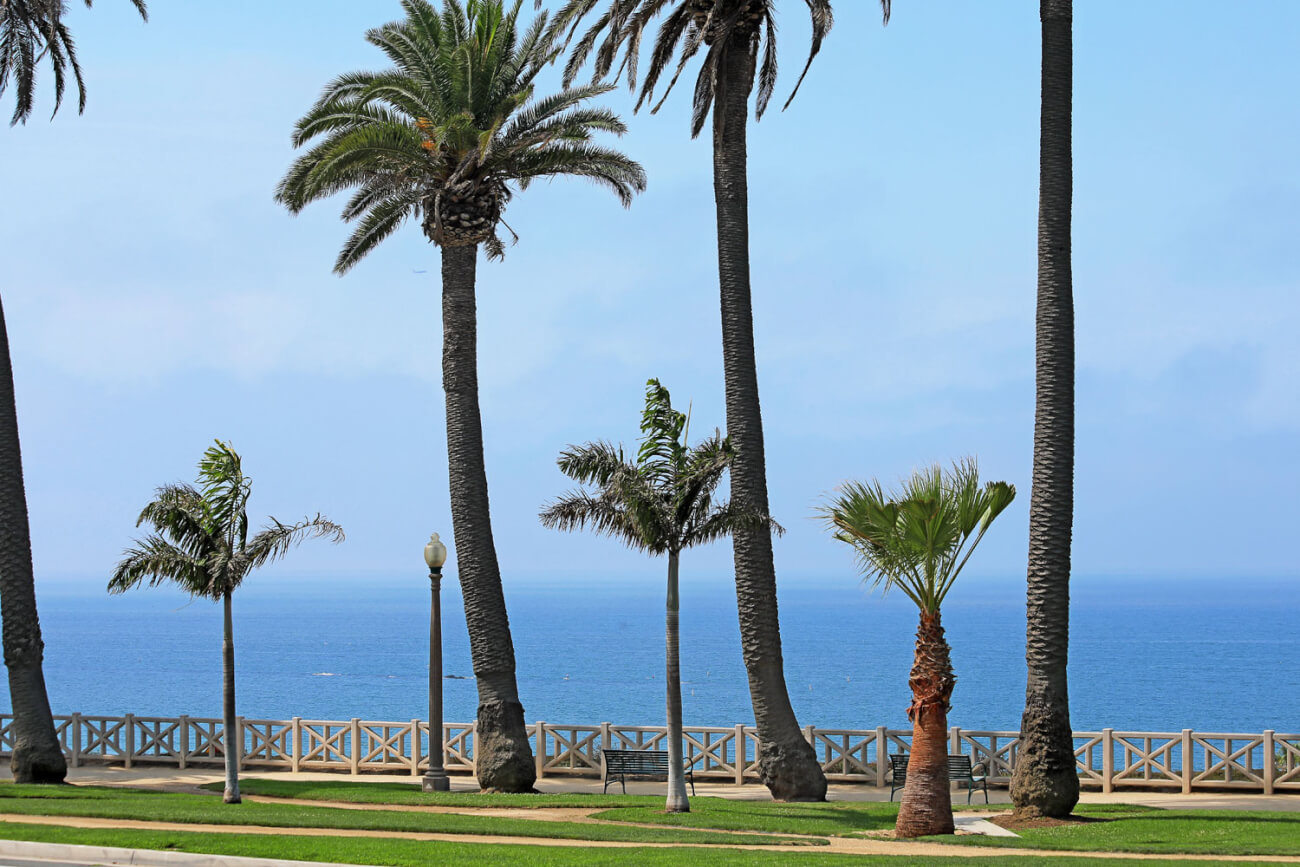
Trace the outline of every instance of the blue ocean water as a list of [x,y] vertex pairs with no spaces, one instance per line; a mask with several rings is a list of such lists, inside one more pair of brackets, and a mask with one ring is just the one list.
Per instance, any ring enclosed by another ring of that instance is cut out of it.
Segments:
[[[1294,661],[1300,657],[1300,586],[1284,580],[1212,582],[1075,578],[1071,612],[1070,695],[1074,729],[1300,732],[1300,695]],[[249,718],[409,720],[427,715],[428,584],[359,580],[343,584],[252,582],[235,597],[238,712]],[[46,677],[54,712],[66,713],[220,716],[220,606],[160,589],[120,595],[42,590],[39,601],[46,646]],[[663,589],[655,586],[507,587],[521,695],[529,722],[663,724]],[[786,585],[779,594],[787,683],[798,719],[822,728],[907,727],[908,680],[916,610],[901,594],[882,599],[853,584],[837,587]],[[945,602],[944,617],[958,679],[950,723],[969,729],[1018,729],[1025,684],[1023,589],[1013,581],[968,580]],[[724,584],[684,589],[681,617],[684,715],[689,725],[753,723],[732,594]],[[445,673],[444,691],[447,721],[472,721],[476,697],[460,598],[451,579],[444,591]],[[7,683],[0,682],[0,705],[8,709]]]

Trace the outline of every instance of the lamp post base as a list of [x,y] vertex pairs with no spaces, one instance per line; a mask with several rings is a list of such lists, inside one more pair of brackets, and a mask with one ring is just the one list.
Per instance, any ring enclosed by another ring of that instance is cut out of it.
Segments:
[[450,791],[450,781],[445,772],[441,771],[426,773],[421,779],[421,787],[423,792],[441,792]]

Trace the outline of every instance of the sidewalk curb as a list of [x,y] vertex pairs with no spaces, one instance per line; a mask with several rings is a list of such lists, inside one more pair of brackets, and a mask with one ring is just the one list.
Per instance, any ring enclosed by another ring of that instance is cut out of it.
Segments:
[[305,867],[360,867],[356,865],[329,862],[314,862],[144,849],[0,840],[0,858],[11,857],[78,862],[109,865],[133,865],[146,867]]

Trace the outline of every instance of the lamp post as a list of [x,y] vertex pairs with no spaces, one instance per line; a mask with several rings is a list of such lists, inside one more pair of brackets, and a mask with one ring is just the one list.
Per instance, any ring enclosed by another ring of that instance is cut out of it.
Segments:
[[443,766],[442,652],[440,602],[441,569],[447,559],[447,547],[439,540],[439,534],[433,533],[424,550],[424,557],[429,570],[432,598],[430,628],[429,695],[429,766],[422,780],[422,792],[450,791],[449,779]]

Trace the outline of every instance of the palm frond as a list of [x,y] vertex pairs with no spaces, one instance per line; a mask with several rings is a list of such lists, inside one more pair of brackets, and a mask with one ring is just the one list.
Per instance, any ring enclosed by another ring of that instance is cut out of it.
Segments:
[[241,555],[247,560],[243,573],[283,558],[289,551],[311,538],[326,538],[337,544],[345,540],[343,528],[318,514],[313,518],[306,518],[292,525],[285,524],[274,518],[249,541]]

